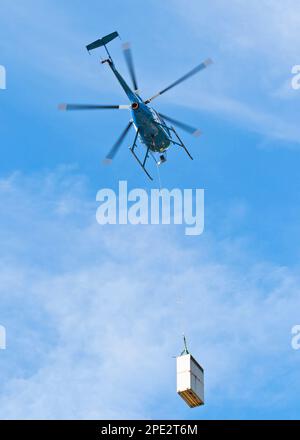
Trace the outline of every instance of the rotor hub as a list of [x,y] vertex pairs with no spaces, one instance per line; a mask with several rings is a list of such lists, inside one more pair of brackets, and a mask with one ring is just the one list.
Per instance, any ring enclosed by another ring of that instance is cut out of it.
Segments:
[[131,106],[133,110],[137,110],[139,107],[139,103],[137,102],[132,103],[132,106]]

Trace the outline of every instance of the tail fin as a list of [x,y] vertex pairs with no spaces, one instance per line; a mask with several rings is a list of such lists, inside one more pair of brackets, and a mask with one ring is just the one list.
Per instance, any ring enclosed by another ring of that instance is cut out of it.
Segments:
[[87,50],[89,51],[95,49],[99,47],[105,46],[107,44],[111,41],[119,36],[118,32],[114,32],[110,34],[109,34],[102,38],[97,40],[94,42],[86,46]]

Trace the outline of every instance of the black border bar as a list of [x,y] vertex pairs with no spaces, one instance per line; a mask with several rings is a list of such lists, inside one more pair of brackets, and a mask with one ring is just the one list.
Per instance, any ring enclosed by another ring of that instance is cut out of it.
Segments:
[[159,420],[155,421],[137,420],[112,420],[108,421],[100,420],[82,421],[76,420],[64,421],[66,420],[56,421],[33,421],[0,421],[0,433],[1,439],[11,438],[14,435],[21,436],[30,435],[31,439],[41,439],[45,437],[52,436],[56,440],[55,436],[69,435],[85,439],[107,439],[105,438],[126,439],[150,438],[155,435],[161,438],[167,438],[174,436],[181,438],[196,438],[203,439],[210,438],[217,435],[228,436],[241,439],[241,435],[247,434],[248,435],[265,434],[269,436],[272,433],[286,437],[290,431],[299,430],[300,425],[300,421],[248,421],[234,420],[226,421],[220,420],[216,421],[174,420]]

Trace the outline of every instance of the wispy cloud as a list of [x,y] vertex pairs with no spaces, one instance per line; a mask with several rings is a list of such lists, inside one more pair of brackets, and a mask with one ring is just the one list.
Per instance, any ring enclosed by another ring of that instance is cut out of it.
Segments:
[[63,84],[81,85],[84,90],[103,90],[102,84],[105,80],[107,90],[110,83],[107,79],[109,75],[102,74],[102,81],[99,72],[99,63],[92,63],[85,48],[92,36],[84,26],[77,28],[73,5],[71,9],[65,8],[58,2],[51,2],[44,0],[38,4],[30,0],[25,3],[20,1],[12,2],[5,1],[1,6],[2,16],[6,20],[2,27],[3,36],[1,40],[2,50],[6,57],[13,56],[14,63],[20,67],[25,63],[30,66],[34,75],[37,71],[41,79],[45,77]]
[[[248,414],[267,415],[270,405],[274,414],[286,416],[284,407],[292,408],[293,400],[297,398],[300,387],[295,371],[296,358],[290,347],[290,329],[297,321],[300,303],[299,278],[295,271],[266,262],[255,262],[241,245],[239,251],[229,238],[221,243],[210,237],[199,239],[198,245],[188,249],[176,229],[166,234],[164,227],[100,227],[95,220],[95,206],[87,202],[85,180],[64,168],[55,172],[28,177],[17,173],[1,181],[0,201],[5,210],[1,218],[1,293],[2,303],[0,319],[7,329],[8,349],[1,354],[0,360],[4,382],[0,390],[1,418],[65,418],[202,417],[212,417],[216,410],[224,407],[224,401],[248,408]],[[207,405],[199,412],[191,414],[176,394],[173,356],[180,352],[182,330],[187,333],[191,350],[206,369]],[[264,401],[255,400],[262,392],[265,397]],[[228,409],[226,417],[234,416]],[[284,373],[285,383],[280,379]]]
[[229,3],[223,0],[218,0],[200,6],[198,1],[191,1],[188,8],[180,1],[174,0],[174,13],[186,22],[194,37],[195,41],[199,41],[201,48],[205,47],[216,61],[209,73],[210,80],[204,77],[196,83],[198,92],[186,85],[185,94],[178,91],[177,97],[187,105],[210,111],[235,123],[269,138],[299,144],[300,134],[295,105],[298,101],[299,95],[294,91],[286,91],[290,86],[292,66],[298,63],[300,48],[299,38],[300,20],[300,10],[298,0],[291,0],[282,4],[272,0],[246,2],[239,0],[235,0]]

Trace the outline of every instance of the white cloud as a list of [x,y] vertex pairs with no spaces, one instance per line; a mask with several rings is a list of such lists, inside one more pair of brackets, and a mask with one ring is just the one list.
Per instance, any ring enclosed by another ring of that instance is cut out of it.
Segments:
[[296,106],[300,94],[291,90],[291,67],[298,63],[300,50],[300,9],[298,0],[292,0],[282,3],[272,0],[256,0],[249,2],[242,0],[236,0],[229,2],[225,0],[216,0],[203,5],[196,1],[190,1],[188,9],[181,0],[174,0],[174,10],[179,17],[184,20],[202,51],[206,50],[214,58],[215,63],[206,75],[197,81],[197,92],[186,83],[184,89],[185,93],[178,91],[176,98],[188,105],[220,115],[268,138],[299,144],[300,134]]
[[250,2],[243,0],[233,0],[229,3],[225,0],[213,0],[208,7],[200,7],[198,1],[190,1],[188,9],[181,0],[174,0],[176,13],[180,13],[191,25],[194,32],[200,34],[205,31],[209,37],[209,41],[213,41],[220,49],[235,54],[240,58],[243,54],[247,57],[252,56],[262,55],[273,61],[279,62],[298,57],[300,44],[299,39],[300,9],[298,0],[287,0],[284,4],[273,0],[254,0]]
[[[13,55],[11,69],[17,69],[13,66],[30,65],[32,78],[37,72],[45,87],[49,79],[56,81],[57,87],[62,83],[67,87],[71,85],[81,86],[78,92],[103,91],[102,84],[104,80],[107,90],[111,85],[116,85],[107,69],[99,69],[99,63],[91,61],[85,47],[91,37],[90,31],[83,27],[78,27],[76,21],[77,8],[72,5],[70,9],[56,2],[43,1],[38,4],[34,0],[29,0],[25,3],[20,1],[12,2],[6,1],[1,6],[2,17],[6,19],[2,29],[6,36],[1,41],[2,50],[6,57]],[[36,83],[32,84],[28,83],[27,87],[36,87]]]
[[[29,177],[16,174],[2,181],[0,187],[1,206],[5,207],[1,220],[1,263],[0,280],[2,304],[0,322],[6,326],[9,347],[1,358],[5,382],[0,389],[1,418],[168,418],[192,416],[175,392],[174,356],[181,350],[181,331],[187,332],[191,350],[206,370],[207,404],[196,416],[213,416],[213,408],[222,407],[223,418],[228,416],[224,401],[266,414],[271,402],[273,411],[279,413],[298,396],[300,384],[295,371],[297,359],[290,345],[290,328],[297,323],[300,302],[299,277],[293,270],[265,262],[255,262],[240,245],[239,251],[230,238],[220,244],[207,234],[196,242],[180,235],[180,230],[157,227],[100,227],[95,220],[96,205],[87,202],[84,179],[63,168],[54,173]],[[286,383],[277,378],[282,374],[286,375]],[[56,210],[62,204],[68,209]],[[293,380],[293,389],[286,389]],[[281,398],[286,391],[284,406]]]

